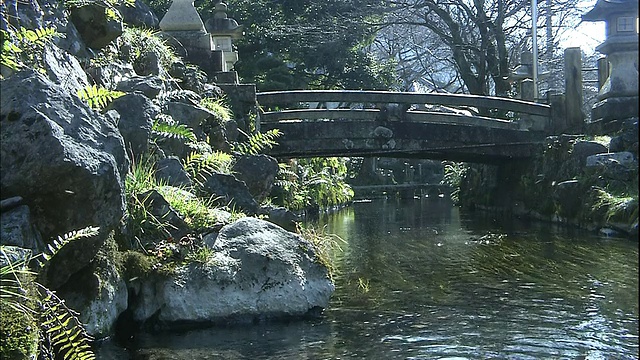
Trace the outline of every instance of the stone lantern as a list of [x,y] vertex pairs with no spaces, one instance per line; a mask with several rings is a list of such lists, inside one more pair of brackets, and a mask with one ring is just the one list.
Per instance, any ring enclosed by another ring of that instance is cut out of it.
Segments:
[[238,61],[238,53],[234,50],[232,40],[240,38],[243,34],[243,26],[239,25],[235,20],[227,17],[227,5],[222,2],[215,5],[215,9],[213,15],[205,24],[206,30],[211,36],[214,47],[214,51],[222,53],[222,59],[219,68],[220,73],[216,75],[223,82],[236,83],[237,76],[233,69],[234,64]]
[[638,32],[637,28],[638,16],[638,0],[598,0],[593,9],[582,16],[583,21],[606,21],[606,40],[595,49],[605,55],[609,66],[609,76],[601,87],[597,98],[598,102],[592,107],[592,122],[609,122],[615,120],[622,120],[633,117],[638,117]]
[[210,79],[220,83],[238,84],[238,77],[233,68],[238,59],[238,54],[233,48],[232,39],[240,38],[243,34],[242,27],[238,25],[236,21],[227,17],[227,5],[223,3],[216,4],[213,17],[204,24],[194,5],[194,0],[173,0],[171,5],[167,12],[160,22],[160,28],[163,36],[177,51],[186,60],[199,66],[206,72]]

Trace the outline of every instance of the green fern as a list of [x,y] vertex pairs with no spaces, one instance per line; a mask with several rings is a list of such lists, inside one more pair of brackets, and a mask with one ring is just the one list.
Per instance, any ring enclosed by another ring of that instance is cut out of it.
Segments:
[[[129,27],[125,27],[122,34],[117,40],[116,45],[119,49],[118,54],[121,60],[131,63],[136,70],[144,64],[144,58],[147,53],[154,53],[157,57],[161,66],[160,77],[169,77],[168,73],[173,63],[179,60],[179,57],[175,51],[159,33],[158,31],[143,28]],[[128,48],[128,51],[123,51],[124,46]]]
[[87,238],[92,237],[98,235],[99,231],[99,227],[87,227],[80,230],[70,232],[53,240],[50,244],[47,245],[47,250],[41,254],[42,258],[46,261],[50,261],[51,258],[57,253],[67,244],[72,241],[82,238]]
[[41,270],[51,258],[70,242],[87,237],[95,236],[99,229],[94,227],[89,227],[84,229],[68,233],[56,239],[49,247],[46,253],[20,259],[10,259],[6,254],[5,247],[0,245],[0,252],[4,256],[6,264],[0,268],[0,299],[3,304],[26,315],[36,323],[40,323],[39,340],[41,358],[53,359],[59,356],[66,360],[91,360],[96,358],[89,345],[91,338],[86,332],[74,311],[66,306],[63,301],[55,293],[32,279],[38,274],[27,266],[32,260],[37,259]]
[[39,28],[34,30],[23,28],[17,29],[9,25],[7,30],[1,30],[2,50],[0,64],[14,71],[23,68],[32,68],[44,72],[42,60],[45,43],[58,35],[54,27],[46,28]]
[[229,174],[234,160],[232,155],[219,151],[214,151],[210,153],[199,153],[193,152],[188,156],[184,162],[185,169],[190,175],[194,182],[200,186],[202,186],[213,173],[222,173]]
[[29,42],[40,46],[44,46],[46,41],[50,40],[54,36],[57,34],[56,29],[52,27],[50,28],[40,28],[33,30],[24,28],[20,28],[20,31],[16,35],[19,41],[24,42]]
[[218,99],[210,98],[204,98],[200,101],[200,105],[205,108],[216,114],[216,117],[223,122],[233,119],[233,113],[230,108],[227,104],[226,98],[216,98]]
[[256,133],[250,136],[247,142],[237,143],[232,147],[233,152],[239,155],[256,155],[267,149],[271,149],[278,144],[276,140],[283,134],[277,129],[273,129],[263,133]]
[[90,346],[89,342],[91,338],[86,332],[81,322],[77,317],[78,313],[67,307],[65,303],[53,292],[42,285],[37,284],[40,295],[42,299],[39,304],[41,313],[40,316],[42,320],[41,329],[43,330],[40,350],[44,353],[59,354],[64,360],[94,360],[95,356]]
[[155,136],[163,138],[171,138],[190,141],[188,142],[193,142],[198,141],[192,129],[183,124],[178,123],[170,117],[162,114],[157,117],[153,123],[152,128],[152,132]]
[[101,110],[105,108],[110,102],[119,97],[125,95],[125,93],[120,91],[111,90],[101,87],[94,85],[89,85],[84,88],[79,90],[77,94],[79,98],[87,102],[90,107],[96,110]]

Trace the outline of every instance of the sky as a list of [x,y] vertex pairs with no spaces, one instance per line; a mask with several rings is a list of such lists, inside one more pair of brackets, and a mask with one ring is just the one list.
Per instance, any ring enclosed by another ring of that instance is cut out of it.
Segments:
[[[579,47],[587,53],[595,52],[595,48],[605,40],[605,22],[581,22],[576,28],[566,33],[560,43],[560,48],[575,47]],[[583,14],[589,11],[595,6],[596,0],[582,0],[579,5],[580,8]]]
[[579,47],[583,50],[588,53],[595,51],[595,48],[605,40],[605,22],[582,22],[578,27],[571,31],[568,31],[560,43],[561,48],[575,47]]

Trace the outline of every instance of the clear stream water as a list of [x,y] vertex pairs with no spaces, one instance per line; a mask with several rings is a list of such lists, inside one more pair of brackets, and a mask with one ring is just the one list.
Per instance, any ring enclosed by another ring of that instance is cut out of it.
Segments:
[[334,254],[337,265],[335,272],[336,291],[327,310],[321,318],[313,320],[204,329],[170,334],[141,334],[136,336],[134,349],[126,351],[110,344],[99,350],[98,359],[460,359],[638,359],[638,243],[627,239],[601,238],[588,233],[543,223],[529,223],[511,219],[495,219],[488,215],[462,213],[445,199],[399,200],[392,199],[360,203],[321,218],[318,226],[338,235],[345,241]]

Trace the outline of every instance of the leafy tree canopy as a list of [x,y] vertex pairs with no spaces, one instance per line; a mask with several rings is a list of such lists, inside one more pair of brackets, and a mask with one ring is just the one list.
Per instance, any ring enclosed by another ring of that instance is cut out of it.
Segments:
[[[281,1],[263,0],[227,0],[228,16],[244,26],[245,36],[233,42],[238,48],[239,60],[235,67],[243,82],[256,83],[260,91],[292,89],[388,89],[394,86],[393,67],[390,62],[383,63],[365,50],[375,37],[374,29],[367,26],[367,19],[373,17],[365,10],[381,2],[377,0],[285,0]],[[211,17],[217,0],[199,0],[195,4],[204,22]],[[161,18],[171,2],[167,0],[147,0]]]

